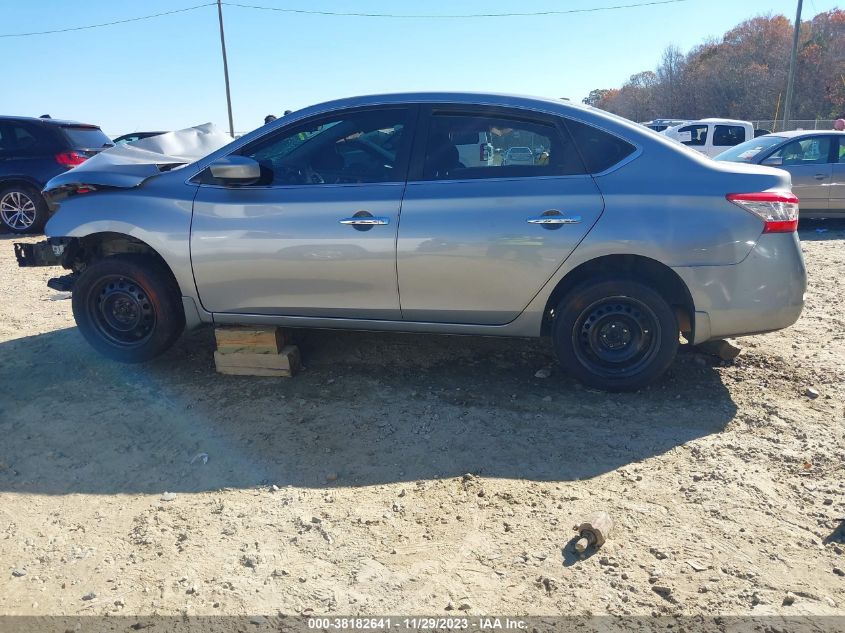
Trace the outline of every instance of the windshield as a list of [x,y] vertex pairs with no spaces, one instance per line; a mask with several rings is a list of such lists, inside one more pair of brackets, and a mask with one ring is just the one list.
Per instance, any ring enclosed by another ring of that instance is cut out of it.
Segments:
[[753,162],[756,156],[762,152],[771,148],[783,142],[786,138],[778,136],[767,135],[741,143],[715,156],[713,160],[748,163]]

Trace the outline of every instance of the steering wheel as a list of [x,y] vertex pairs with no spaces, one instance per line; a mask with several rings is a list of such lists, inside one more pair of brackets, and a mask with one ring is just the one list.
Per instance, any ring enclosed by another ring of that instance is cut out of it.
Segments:
[[321,175],[309,166],[303,167],[295,165],[286,164],[277,167],[275,171],[277,175],[277,179],[287,184],[324,184],[325,180]]
[[304,173],[306,180],[307,184],[325,184],[326,182],[322,175],[315,171],[310,165],[305,168]]

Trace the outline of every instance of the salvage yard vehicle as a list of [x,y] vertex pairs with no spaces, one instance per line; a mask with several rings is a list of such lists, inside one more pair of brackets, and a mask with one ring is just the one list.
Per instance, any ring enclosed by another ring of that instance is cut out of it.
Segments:
[[689,121],[679,125],[665,129],[662,134],[708,156],[713,157],[730,148],[755,137],[753,125],[749,122],[729,119],[709,118],[696,121]]
[[143,139],[161,135],[167,133],[163,131],[154,131],[150,132],[134,132],[121,135],[113,140],[113,144],[131,143]]
[[800,213],[802,218],[828,218],[845,217],[845,132],[830,130],[807,130],[782,132],[762,136],[732,148],[716,156],[715,160],[774,166],[787,171],[791,174],[793,191],[800,200]]
[[56,119],[2,116],[0,120],[0,228],[16,233],[40,232],[48,218],[47,206],[40,192],[42,188],[52,177],[76,166],[111,144],[110,140],[97,126]]
[[[55,214],[47,225],[47,242],[15,245],[19,265],[59,265],[71,270],[73,312],[81,333],[100,352],[125,362],[147,361],[168,349],[184,329],[205,323],[380,330],[527,337],[550,336],[562,367],[583,383],[610,390],[634,390],[652,383],[671,366],[682,334],[691,343],[785,328],[796,321],[802,310],[807,277],[796,231],[798,207],[787,172],[773,168],[712,161],[637,124],[593,108],[562,101],[489,94],[423,93],[351,98],[312,106],[262,127],[195,162],[181,166],[135,165],[61,175],[46,186]],[[452,138],[504,130],[531,136],[549,152],[544,163],[462,165]]]
[[534,155],[530,148],[526,147],[511,147],[505,152],[503,160],[503,165],[509,165],[530,164],[534,162]]

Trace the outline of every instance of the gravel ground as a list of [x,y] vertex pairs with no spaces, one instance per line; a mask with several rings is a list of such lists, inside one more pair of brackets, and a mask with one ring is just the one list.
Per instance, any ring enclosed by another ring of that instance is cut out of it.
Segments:
[[[214,373],[210,330],[188,334],[164,357],[143,366],[123,366],[98,357],[76,333],[67,294],[52,292],[44,283],[56,270],[15,268],[10,236],[0,236],[0,614],[560,614],[845,614],[845,533],[843,404],[845,367],[845,226],[810,225],[801,233],[810,276],[808,302],[801,320],[787,331],[742,339],[743,354],[731,364],[685,349],[661,383],[636,394],[609,395],[580,387],[558,370],[545,342],[435,336],[306,331],[296,333],[307,369],[294,379],[230,377]],[[598,553],[580,559],[572,552],[572,526],[594,510],[607,510],[617,522],[613,536]],[[541,368],[552,368],[550,378],[534,377]]]

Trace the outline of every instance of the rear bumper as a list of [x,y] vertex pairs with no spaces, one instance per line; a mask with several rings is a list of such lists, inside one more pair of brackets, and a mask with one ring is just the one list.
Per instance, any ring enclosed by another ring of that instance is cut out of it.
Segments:
[[797,233],[763,234],[747,257],[739,264],[723,266],[678,267],[674,269],[686,284],[693,298],[696,314],[694,343],[698,344],[710,339],[754,334],[782,329],[795,323],[802,312],[807,284],[806,270]]

